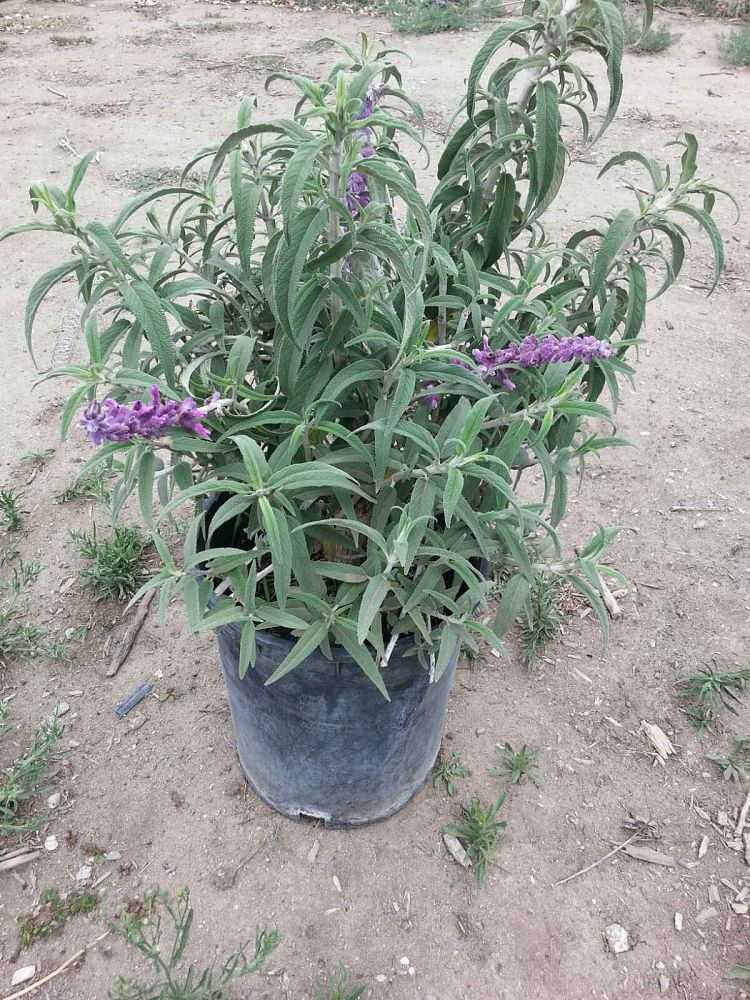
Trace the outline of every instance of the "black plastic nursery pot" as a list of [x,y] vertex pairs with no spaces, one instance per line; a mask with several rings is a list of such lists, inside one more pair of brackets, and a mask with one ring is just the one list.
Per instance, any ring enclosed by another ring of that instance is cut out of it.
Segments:
[[383,675],[392,701],[387,701],[343,648],[332,646],[332,661],[316,652],[273,685],[264,684],[292,647],[292,640],[262,632],[257,633],[257,661],[240,680],[238,668],[241,630],[237,624],[219,627],[217,637],[240,762],[246,777],[261,798],[278,811],[289,816],[322,819],[328,826],[356,826],[384,819],[403,807],[423,785],[435,762],[439,750],[450,687],[459,654],[459,645],[441,679],[433,684],[415,656],[406,656],[411,640],[398,642]]

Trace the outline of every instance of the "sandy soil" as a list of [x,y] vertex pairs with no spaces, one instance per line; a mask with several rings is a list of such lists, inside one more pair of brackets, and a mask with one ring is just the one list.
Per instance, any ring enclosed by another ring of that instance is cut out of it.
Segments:
[[[27,522],[20,553],[43,560],[33,616],[54,635],[94,618],[87,642],[72,642],[70,663],[11,662],[0,673],[0,697],[13,696],[13,727],[2,742],[3,759],[12,757],[42,715],[63,699],[72,704],[58,787],[64,800],[48,823],[61,848],[14,874],[0,875],[0,993],[10,993],[11,971],[34,960],[45,974],[102,931],[101,917],[75,918],[63,933],[16,957],[16,916],[29,911],[42,888],[70,889],[91,845],[120,852],[126,867],[94,859],[94,880],[104,873],[102,913],[154,884],[191,887],[197,914],[192,953],[202,961],[224,952],[263,923],[278,926],[283,940],[266,973],[235,988],[234,997],[303,998],[342,960],[353,980],[370,980],[369,998],[533,1000],[656,997],[659,975],[670,977],[669,995],[690,1000],[729,1000],[746,994],[725,976],[736,962],[750,962],[749,918],[728,908],[734,895],[721,881],[750,886],[750,870],[703,816],[738,809],[746,788],[724,782],[703,755],[750,731],[747,709],[701,745],[679,710],[672,686],[677,676],[715,658],[722,667],[745,666],[750,632],[750,444],[747,409],[750,285],[750,125],[746,113],[750,75],[721,66],[715,42],[725,25],[682,17],[667,19],[682,39],[665,54],[627,57],[623,111],[600,145],[571,164],[554,224],[567,230],[592,213],[626,203],[625,170],[595,186],[597,169],[612,151],[628,147],[655,154],[684,126],[701,140],[703,171],[745,200],[745,218],[732,229],[730,211],[719,210],[727,235],[727,271],[715,297],[705,298],[710,253],[699,239],[678,288],[652,306],[637,392],[624,391],[620,429],[637,447],[605,456],[570,509],[568,535],[582,539],[599,522],[633,524],[613,555],[638,588],[603,655],[593,620],[576,612],[537,670],[527,671],[518,656],[461,666],[450,703],[446,739],[472,768],[455,802],[430,785],[398,817],[369,829],[341,833],[285,820],[261,804],[241,782],[213,640],[192,638],[177,607],[163,629],[150,619],[120,675],[107,681],[102,647],[117,607],[96,607],[71,579],[78,566],[66,529],[107,520],[102,508],[53,502],[89,451],[78,434],[61,446],[56,432],[65,389],[53,381],[31,394],[35,373],[22,345],[24,298],[35,276],[61,258],[61,238],[24,237],[0,246],[2,483],[22,488]],[[68,3],[1,1],[0,101],[1,228],[28,216],[26,188],[34,178],[66,179],[77,151],[102,150],[79,197],[83,216],[109,218],[143,178],[172,168],[231,128],[240,93],[258,93],[267,110],[289,109],[291,94],[283,85],[263,96],[262,80],[270,63],[318,74],[329,57],[308,47],[322,33],[352,39],[359,28],[396,42],[415,60],[407,80],[426,110],[436,148],[481,35],[473,33],[397,39],[385,21],[257,6],[176,0],[140,10],[125,2]],[[544,785],[509,788],[507,839],[483,889],[454,864],[441,845],[440,830],[474,793],[489,802],[503,782],[490,776],[497,741],[539,745]],[[116,974],[145,970],[121,942],[109,939],[75,968],[35,993],[49,1000],[99,1000]],[[674,868],[619,857],[562,886],[554,882],[594,861],[627,836],[621,825],[630,809],[653,816]],[[64,287],[49,301],[40,327],[39,364],[46,368],[73,293]],[[155,685],[136,732],[114,716],[114,705],[145,680]],[[663,726],[680,750],[665,766],[657,765],[639,728],[643,719]],[[616,958],[607,953],[602,930],[615,920],[630,930],[632,950]],[[54,458],[36,474],[18,460],[27,449],[55,447]],[[720,891],[715,916],[698,924],[712,884]],[[94,42],[60,49],[52,35],[89,36]],[[230,31],[198,31],[211,15]],[[706,835],[709,850],[698,864],[697,845]],[[315,839],[321,843],[314,865],[306,859]]]

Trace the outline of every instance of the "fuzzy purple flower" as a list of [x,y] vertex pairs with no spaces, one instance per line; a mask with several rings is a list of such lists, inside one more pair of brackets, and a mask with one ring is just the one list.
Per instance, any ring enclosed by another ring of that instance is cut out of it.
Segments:
[[[355,221],[360,219],[361,211],[371,202],[371,196],[366,177],[361,171],[355,171],[349,176],[346,194],[342,200],[352,214]],[[386,90],[385,84],[369,87],[366,93],[361,110],[358,114],[356,120],[363,120],[370,117],[373,113],[377,102]],[[373,128],[366,126],[354,133],[355,137],[366,139],[366,143],[360,151],[360,156],[365,159],[375,155],[375,151],[370,142],[374,135]]]
[[539,342],[537,337],[529,335],[519,344],[513,343],[502,349],[492,349],[485,334],[482,348],[474,349],[472,353],[478,365],[477,372],[483,380],[487,382],[494,378],[499,378],[503,387],[510,390],[516,387],[505,370],[506,365],[514,365],[523,368],[536,368],[547,364],[566,363],[576,360],[588,365],[594,358],[606,358],[612,355],[612,348],[607,340],[599,340],[593,336],[579,337],[566,337],[558,339],[550,334]]
[[179,427],[193,432],[206,439],[211,435],[201,422],[208,413],[218,408],[219,393],[215,393],[202,407],[198,407],[193,399],[188,397],[180,401],[161,401],[158,385],[151,386],[151,402],[137,401],[131,405],[117,403],[113,398],[107,398],[101,403],[93,402],[85,408],[80,423],[87,437],[96,446],[100,446],[104,441],[125,442],[137,437],[152,439],[160,437],[166,428]]

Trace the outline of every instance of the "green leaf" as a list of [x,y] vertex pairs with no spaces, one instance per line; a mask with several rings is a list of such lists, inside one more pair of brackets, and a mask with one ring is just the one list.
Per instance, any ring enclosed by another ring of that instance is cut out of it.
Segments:
[[513,626],[530,592],[529,582],[525,577],[519,574],[514,574],[504,583],[502,594],[496,613],[493,626],[493,630],[498,638],[506,634]]
[[717,285],[724,267],[724,250],[723,241],[715,222],[708,212],[686,203],[682,203],[674,206],[673,210],[686,214],[693,218],[708,235],[712,244],[714,255],[714,276],[712,284],[707,294],[711,295]]
[[245,468],[249,475],[253,486],[258,490],[265,485],[265,480],[268,473],[268,463],[262,450],[254,438],[246,435],[232,435],[231,438],[240,450]]
[[386,575],[380,574],[370,579],[362,597],[357,622],[357,640],[361,643],[365,643],[375,616],[379,613],[383,601],[390,590],[390,583]]
[[83,180],[89,166],[92,160],[96,154],[98,150],[92,150],[84,155],[74,169],[66,194],[67,198],[67,206],[69,211],[73,211],[75,206],[75,195]]
[[156,457],[151,449],[147,448],[144,452],[139,463],[137,476],[139,500],[142,513],[148,526],[153,528],[153,497],[154,477]]
[[463,491],[464,483],[464,478],[460,470],[456,467],[451,467],[448,472],[446,484],[443,496],[443,508],[446,528],[449,528],[459,499]]
[[279,198],[284,224],[284,229],[288,242],[291,236],[291,224],[297,213],[299,200],[314,164],[316,160],[326,145],[328,140],[324,138],[302,143],[297,149],[286,165],[283,174],[280,190]]
[[68,261],[53,268],[40,277],[30,291],[26,307],[24,328],[27,347],[34,361],[32,345],[32,330],[36,315],[42,301],[54,286],[81,266],[78,260]]
[[622,94],[623,85],[621,68],[625,42],[625,31],[621,12],[615,3],[610,0],[593,0],[595,5],[601,17],[605,39],[607,44],[604,56],[607,66],[607,72],[610,89],[610,96],[608,110],[597,137],[601,136],[613,119],[617,110]]
[[175,388],[176,381],[175,376],[176,357],[174,346],[161,301],[152,287],[142,279],[134,279],[131,284],[123,283],[120,287],[120,292],[125,303],[142,327],[158,361],[165,379],[171,388]]
[[260,517],[267,536],[273,567],[274,584],[279,607],[284,610],[291,583],[292,544],[285,514],[277,508],[273,507],[267,497],[261,496],[259,500]]
[[241,636],[238,669],[238,675],[241,680],[244,677],[249,667],[254,667],[256,656],[255,624],[250,618],[243,625]]
[[122,248],[115,234],[103,223],[95,221],[89,224],[84,230],[94,241],[108,263],[115,272],[123,276],[130,276],[135,273],[129,260]]
[[557,527],[565,515],[568,495],[568,487],[567,476],[565,472],[561,471],[556,474],[555,479],[555,486],[551,510],[550,521],[552,527]]
[[614,218],[607,231],[595,257],[592,269],[589,297],[594,298],[602,288],[615,260],[625,247],[633,240],[636,217],[635,213],[628,209],[624,209]]
[[502,173],[499,179],[495,191],[495,198],[484,234],[485,256],[484,267],[488,268],[498,260],[508,245],[508,239],[516,202],[516,187],[513,179],[509,173]]
[[535,140],[537,189],[534,198],[535,203],[543,201],[554,179],[560,128],[560,118],[556,86],[550,80],[542,80],[536,86],[536,133]]
[[236,148],[229,156],[229,175],[235,219],[235,232],[241,267],[246,277],[250,274],[252,259],[252,248],[255,235],[255,220],[261,192],[260,186],[246,180],[243,175],[243,156],[241,148]]
[[413,214],[420,229],[425,248],[429,248],[432,238],[433,224],[426,205],[415,186],[399,173],[391,168],[386,161],[376,156],[358,161],[357,170],[367,176],[374,177],[395,193],[402,199]]
[[276,682],[296,667],[302,663],[305,658],[315,651],[328,635],[328,627],[325,621],[317,621],[310,624],[303,634],[296,642],[292,649],[279,666],[265,682],[266,686]]
[[457,648],[463,636],[463,630],[461,626],[451,622],[447,622],[443,627],[441,634],[438,654],[434,674],[433,681],[438,682],[445,672],[454,656]]
[[481,75],[496,51],[515,36],[532,31],[540,31],[543,26],[540,22],[530,17],[523,17],[504,22],[502,26],[491,33],[475,57],[469,75],[467,85],[466,110],[469,118],[473,118],[475,105],[476,93]]
[[391,700],[381,673],[373,658],[366,647],[360,643],[356,636],[356,624],[348,619],[339,619],[333,627],[333,633],[337,640],[355,661],[369,679],[378,689],[387,701]]

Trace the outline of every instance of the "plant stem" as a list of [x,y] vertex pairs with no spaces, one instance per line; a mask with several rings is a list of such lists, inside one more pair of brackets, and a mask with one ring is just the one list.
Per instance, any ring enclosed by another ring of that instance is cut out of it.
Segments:
[[[329,164],[329,182],[331,198],[337,203],[342,198],[341,180],[341,173],[343,150],[343,142],[342,138],[337,138],[330,155]],[[333,247],[340,239],[340,229],[338,211],[332,205],[329,206],[328,235],[329,247]],[[333,293],[330,304],[332,325],[336,322],[340,311],[340,302],[337,296]],[[343,261],[339,259],[331,264],[330,275],[333,280],[341,277]]]

